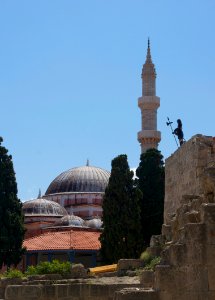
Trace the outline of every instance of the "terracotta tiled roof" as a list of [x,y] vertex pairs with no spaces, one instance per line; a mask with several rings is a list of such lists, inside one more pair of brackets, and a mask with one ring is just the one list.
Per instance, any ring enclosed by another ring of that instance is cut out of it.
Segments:
[[72,231],[49,232],[24,240],[23,246],[27,248],[27,251],[44,250],[66,250],[70,249],[79,250],[99,250],[101,246],[99,240],[100,232],[80,231],[76,231],[70,230]]

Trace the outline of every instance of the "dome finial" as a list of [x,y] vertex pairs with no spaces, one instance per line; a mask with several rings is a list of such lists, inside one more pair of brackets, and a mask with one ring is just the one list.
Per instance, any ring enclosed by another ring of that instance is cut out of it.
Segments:
[[39,191],[37,199],[40,199],[41,197],[41,189],[39,189]]
[[86,166],[89,166],[89,159],[87,159]]

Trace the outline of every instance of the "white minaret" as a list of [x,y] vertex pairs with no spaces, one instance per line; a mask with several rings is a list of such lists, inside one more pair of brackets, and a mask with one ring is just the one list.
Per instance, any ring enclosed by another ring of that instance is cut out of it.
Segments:
[[156,96],[156,73],[154,65],[151,58],[150,47],[150,42],[148,39],[148,45],[146,61],[144,65],[143,65],[141,77],[142,77],[142,97],[138,98],[138,105],[141,111],[142,121],[142,130],[138,134],[138,140],[141,145],[141,153],[143,153],[148,149],[153,148],[157,148],[159,143],[161,139],[161,135],[160,131],[157,131],[157,110],[160,105],[160,98]]

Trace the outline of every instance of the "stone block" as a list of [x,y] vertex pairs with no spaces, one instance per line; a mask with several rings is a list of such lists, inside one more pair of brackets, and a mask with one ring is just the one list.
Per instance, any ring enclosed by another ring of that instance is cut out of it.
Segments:
[[202,197],[198,196],[196,196],[195,199],[192,200],[191,205],[191,210],[201,211],[200,210],[201,206],[204,201]]
[[171,241],[172,239],[172,230],[171,225],[163,224],[162,227],[162,234],[167,242]]
[[215,267],[211,265],[212,266],[208,267],[208,276],[209,290],[211,291],[215,291]]
[[148,249],[147,247],[147,252],[149,252],[153,257],[158,256],[162,255],[161,254],[161,251],[164,250],[160,247],[149,247]]
[[57,284],[55,285],[56,287],[57,295],[58,299],[60,299],[66,297],[67,297],[68,293],[68,284]]
[[190,240],[190,242],[186,244],[186,250],[184,254],[186,256],[186,260],[187,264],[192,265],[202,265],[206,264],[207,259],[206,256],[207,255],[206,250],[206,245],[203,243],[199,243],[191,242]]
[[170,263],[170,249],[169,249],[171,245],[167,246],[161,253],[161,263],[159,264],[165,265],[169,265]]
[[203,266],[198,266],[190,265],[187,269],[187,280],[185,285],[184,286],[184,290],[189,291],[201,292],[205,292],[208,291],[208,275],[207,268]]
[[183,227],[184,228],[180,228],[178,231],[178,235],[177,233],[178,239],[176,242],[182,244],[186,243],[185,242],[185,228]]
[[20,278],[1,278],[0,281],[0,287],[2,288],[6,288],[6,286],[11,285],[21,285],[22,283],[22,279]]
[[207,224],[206,226],[206,230],[207,244],[214,245],[215,245],[215,224]]
[[140,284],[144,286],[143,287],[147,289],[149,288],[153,288],[154,286],[154,272],[150,270],[143,270],[140,274],[139,276],[140,280]]
[[159,300],[173,300],[175,299],[171,296],[173,295],[167,292],[161,291],[159,293]]
[[8,300],[40,300],[42,297],[42,286],[39,285],[35,286],[31,285],[23,286],[18,286],[14,285],[12,286],[7,286],[5,293],[5,299]]
[[202,299],[203,300],[207,299],[208,300],[214,300],[215,298],[215,291],[210,291],[206,294],[208,294],[208,298]]
[[0,286],[0,299],[4,298],[5,292],[5,288],[1,288]]
[[146,290],[138,288],[126,288],[124,289],[116,292],[114,298],[114,300],[144,300],[159,300],[159,294],[157,291],[151,290]]
[[132,270],[128,270],[128,272],[127,270],[125,275],[129,277],[135,277],[137,275],[137,271]]
[[161,235],[153,235],[150,240],[150,247],[161,247],[164,243],[165,241],[163,236]]
[[54,285],[44,285],[43,290],[45,298],[45,299],[49,300],[54,299],[54,298],[56,294],[56,286]]
[[82,285],[81,283],[72,283],[74,284],[70,284],[68,287],[68,296],[76,297],[80,297],[81,293],[81,289]]
[[186,259],[186,245],[182,244],[171,244],[169,248],[169,264],[175,266],[180,266],[185,265],[187,260]]
[[62,280],[62,275],[58,274],[45,274],[43,275],[32,275],[28,276],[28,281],[32,281],[47,280]]
[[201,219],[200,212],[195,210],[192,210],[192,211],[185,213],[185,222],[188,223],[200,223]]
[[205,245],[206,249],[205,251],[206,255],[206,265],[212,266],[214,264],[215,260],[215,245],[207,245],[209,244]]
[[179,290],[179,291],[185,287],[187,283],[187,268],[185,267],[177,267],[179,268],[169,266],[167,265],[157,265],[155,269],[155,278],[154,287],[156,290],[165,291],[171,293]]
[[117,272],[128,270],[134,270],[140,268],[144,266],[144,261],[140,259],[121,259],[118,261],[117,268]]
[[[108,287],[109,292],[108,293],[109,298],[112,300],[116,291],[121,291],[122,289],[131,287],[131,284],[128,284],[122,283],[120,284],[109,284]],[[139,284],[132,284],[132,288],[141,288],[141,285]]]
[[196,291],[190,292],[185,291],[181,291],[176,293],[175,293],[172,298],[172,300],[208,300],[208,292],[202,292],[204,293],[198,292],[194,292]]
[[91,285],[89,284],[85,285],[87,284],[81,284],[80,293],[81,291],[80,298],[82,299],[86,299],[90,298],[90,291]]
[[190,243],[190,241],[194,242],[195,243],[202,243],[206,242],[206,237],[205,232],[206,234],[205,225],[206,224],[200,223],[195,223],[197,224],[190,223],[185,225],[185,237],[186,243]]
[[113,277],[117,276],[117,271],[113,271],[111,272],[99,273],[95,275],[98,277]]
[[108,295],[108,285],[102,284],[103,285],[99,284],[91,284],[90,287],[90,297],[95,298],[93,297],[98,297],[102,298],[102,295]]
[[5,290],[5,299],[8,300],[21,299],[20,296],[21,288],[20,290],[21,286],[17,285],[19,286],[13,285],[15,286],[7,286]]
[[30,300],[36,300],[41,298],[42,297],[42,293],[43,289],[41,285],[37,285],[39,286],[21,286],[21,299]]
[[201,207],[201,216],[202,222],[204,222],[206,224],[215,224],[215,203],[203,203]]

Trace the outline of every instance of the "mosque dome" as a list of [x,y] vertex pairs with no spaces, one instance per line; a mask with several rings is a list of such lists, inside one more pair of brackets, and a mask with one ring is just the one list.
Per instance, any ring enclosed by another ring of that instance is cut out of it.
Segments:
[[72,192],[104,192],[109,180],[110,172],[98,167],[90,166],[88,164],[85,166],[72,168],[62,173],[53,180],[49,186],[45,194],[46,195],[59,193]]
[[42,198],[37,198],[39,199],[35,199],[24,202],[22,207],[25,217],[32,216],[41,216],[58,217],[67,215],[67,213],[66,209],[59,204],[53,201],[44,199]]
[[93,218],[93,219],[85,221],[85,225],[91,228],[100,229],[102,226],[102,222],[100,218]]
[[67,215],[63,217],[60,220],[56,221],[55,226],[76,226],[80,227],[84,226],[84,220],[81,218],[77,216],[73,215]]

